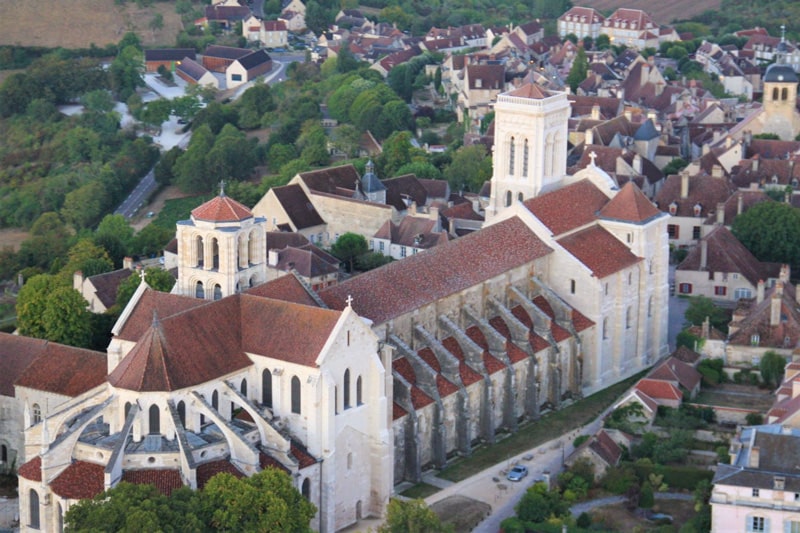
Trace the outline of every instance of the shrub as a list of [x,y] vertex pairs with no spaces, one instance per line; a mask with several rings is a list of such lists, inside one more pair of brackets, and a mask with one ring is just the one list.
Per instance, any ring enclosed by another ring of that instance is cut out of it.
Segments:
[[763,424],[764,420],[763,416],[759,413],[748,413],[746,416],[746,421],[747,425],[752,426],[759,425]]
[[579,435],[573,442],[573,447],[576,448],[580,447],[583,443],[589,440],[590,436],[588,435]]
[[591,517],[588,513],[584,512],[579,515],[577,519],[576,524],[579,528],[587,529],[591,527],[592,523]]
[[638,479],[644,481],[648,480],[651,473],[663,474],[664,478],[663,481],[670,487],[674,489],[679,489],[694,490],[698,483],[704,480],[710,481],[713,477],[713,472],[706,470],[685,466],[671,466],[667,468],[659,466],[650,466],[642,464],[625,465],[633,468]]
[[652,486],[648,483],[644,483],[641,488],[639,496],[639,500],[638,504],[640,508],[649,509],[653,507],[655,500]]
[[629,464],[618,468],[609,469],[601,481],[601,484],[603,488],[615,494],[626,494],[632,486],[638,483],[636,471]]

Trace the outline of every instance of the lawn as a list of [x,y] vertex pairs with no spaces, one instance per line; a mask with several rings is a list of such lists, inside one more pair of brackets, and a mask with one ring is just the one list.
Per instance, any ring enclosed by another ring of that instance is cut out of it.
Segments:
[[439,488],[429,484],[422,482],[420,482],[406,490],[401,493],[402,496],[413,499],[424,499],[440,490]]
[[191,211],[203,203],[213,198],[213,195],[202,195],[189,197],[170,199],[165,201],[164,206],[153,223],[158,226],[174,230],[179,220],[186,220],[190,218]]
[[755,386],[727,383],[712,388],[704,387],[698,395],[693,401],[693,403],[700,404],[754,410],[761,412],[767,412],[774,402],[774,396],[769,390],[759,388]]
[[518,431],[494,445],[482,446],[474,450],[471,456],[453,460],[450,464],[438,474],[440,478],[456,482],[467,478],[485,469],[551,440],[592,421],[617,399],[638,380],[642,377],[643,373],[632,377],[576,402],[566,408],[546,414],[538,420],[529,422],[521,426]]

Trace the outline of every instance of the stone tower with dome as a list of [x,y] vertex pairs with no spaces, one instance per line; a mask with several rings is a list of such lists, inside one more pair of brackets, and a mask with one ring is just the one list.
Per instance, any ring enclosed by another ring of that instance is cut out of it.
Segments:
[[266,280],[266,219],[262,217],[255,217],[249,208],[227,196],[221,187],[220,195],[194,209],[189,220],[179,221],[177,225],[178,257],[178,279],[173,292],[182,295],[211,300],[217,300],[262,283]]

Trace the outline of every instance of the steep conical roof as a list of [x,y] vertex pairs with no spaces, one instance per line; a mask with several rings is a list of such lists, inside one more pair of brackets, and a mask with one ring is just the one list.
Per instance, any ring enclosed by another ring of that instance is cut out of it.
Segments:
[[630,222],[642,222],[660,215],[661,213],[633,182],[629,181],[623,187],[615,196],[615,197],[602,208],[599,213],[600,217]]
[[153,323],[141,339],[119,364],[109,376],[108,380],[110,384],[118,388],[142,392],[169,391],[173,389],[166,363],[167,345],[161,326],[156,314],[154,312]]

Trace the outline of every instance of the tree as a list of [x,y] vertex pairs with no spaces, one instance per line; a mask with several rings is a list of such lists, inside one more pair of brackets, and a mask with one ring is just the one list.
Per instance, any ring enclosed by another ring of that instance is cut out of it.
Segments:
[[331,251],[333,255],[348,265],[348,272],[353,272],[354,263],[357,258],[369,251],[368,245],[366,239],[361,235],[349,232],[340,236],[332,246]]
[[[174,277],[167,271],[163,269],[155,267],[149,267],[144,270],[145,276],[145,282],[154,290],[167,293],[171,291],[176,281]],[[118,287],[115,304],[120,312],[126,306],[141,283],[141,277],[138,273],[134,273],[122,281]]]
[[45,339],[55,342],[80,347],[89,347],[92,336],[90,313],[86,308],[87,302],[78,291],[69,286],[59,286],[48,295],[46,304],[43,311],[42,318],[45,324]]
[[110,258],[108,252],[102,247],[98,245],[90,238],[83,238],[78,241],[69,249],[67,262],[58,274],[67,285],[71,285],[73,275],[76,271],[80,271],[86,276],[88,276],[111,271],[114,267],[113,262]]
[[37,338],[46,338],[46,328],[42,317],[47,303],[47,297],[50,292],[61,283],[52,275],[43,274],[29,278],[19,292],[16,304],[17,323],[20,334]]
[[480,190],[486,180],[490,178],[492,161],[487,155],[485,146],[480,144],[460,147],[453,155],[452,163],[443,171],[444,178],[450,183],[451,190],[455,192],[466,190],[476,192]]
[[378,529],[378,533],[445,533],[453,531],[453,527],[449,525],[443,525],[439,517],[419,499],[405,501],[392,498],[387,507],[386,522]]
[[334,147],[345,154],[349,157],[354,157],[357,155],[361,136],[360,132],[353,126],[349,124],[341,124],[331,132],[331,140]]
[[155,32],[163,28],[163,15],[160,13],[156,13],[152,18],[149,23],[149,27],[151,30],[153,39],[155,39]]
[[570,71],[567,77],[566,82],[570,87],[573,93],[576,93],[579,85],[586,79],[589,66],[585,51],[583,47],[579,46],[571,67]]
[[687,325],[692,325],[699,326],[708,318],[711,326],[726,332],[729,317],[724,310],[714,305],[711,299],[704,296],[695,296],[690,298],[688,306],[684,314],[685,321]]
[[771,202],[762,202],[755,205],[734,219],[731,231],[754,256],[761,261],[768,262],[789,263],[796,272],[800,267],[800,210],[787,203]]
[[203,125],[195,130],[187,150],[178,157],[173,167],[173,173],[175,177],[175,182],[182,191],[189,193],[207,192],[213,187],[213,180],[207,168],[207,157],[214,144],[214,135],[208,125]]
[[225,124],[214,142],[213,148],[207,154],[206,161],[207,181],[212,185],[224,179],[233,179],[240,180],[248,177],[256,163],[252,144],[248,141],[244,133],[231,124]]
[[515,508],[518,518],[525,522],[537,523],[543,522],[552,516],[559,517],[567,516],[569,512],[569,506],[564,502],[556,491],[549,491],[544,482],[538,482],[529,488],[525,493]]
[[144,63],[143,55],[140,49],[133,46],[128,46],[119,50],[121,50],[117,57],[113,60],[109,69],[110,81],[112,90],[120,101],[126,101],[135,91],[139,87],[144,86],[144,80],[142,76],[142,72]]
[[776,387],[782,382],[787,358],[771,350],[764,353],[759,364],[759,370],[763,381],[772,388]]
[[164,121],[168,120],[173,108],[173,103],[169,100],[161,98],[147,103],[140,115],[140,119],[146,124],[152,127],[159,128]]
[[101,89],[99,90],[90,91],[82,96],[81,101],[87,110],[96,112],[105,113],[112,111],[114,107],[114,102],[110,93],[106,90]]
[[262,116],[267,112],[275,110],[276,106],[271,92],[270,85],[260,83],[252,86],[242,95],[237,104],[239,117],[238,124],[240,128],[246,129],[259,128]]

